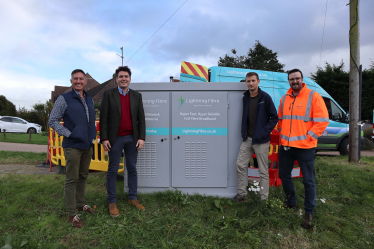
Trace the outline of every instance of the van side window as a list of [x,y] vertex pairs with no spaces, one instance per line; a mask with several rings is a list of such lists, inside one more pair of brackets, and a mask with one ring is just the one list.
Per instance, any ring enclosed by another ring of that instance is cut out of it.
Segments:
[[343,114],[343,113],[334,102],[327,98],[323,97],[325,103],[329,114],[329,119],[333,121],[342,122]]

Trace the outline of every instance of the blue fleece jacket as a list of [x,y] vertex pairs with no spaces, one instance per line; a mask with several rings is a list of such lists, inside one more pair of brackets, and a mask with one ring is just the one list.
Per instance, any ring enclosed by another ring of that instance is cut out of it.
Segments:
[[259,97],[257,103],[250,103],[250,95],[248,90],[244,93],[243,100],[243,109],[242,122],[241,133],[244,142],[248,138],[247,131],[247,123],[249,104],[257,104],[256,115],[256,121],[254,129],[254,134],[252,140],[252,145],[265,143],[270,141],[270,134],[276,125],[278,121],[278,115],[275,107],[270,95],[258,88],[258,93]]
[[64,137],[62,144],[62,148],[68,148],[89,149],[93,145],[92,140],[96,138],[97,131],[95,125],[95,113],[93,101],[89,95],[85,93],[85,98],[86,102],[89,112],[89,121],[88,123],[86,112],[83,104],[78,95],[73,91],[71,91],[66,93],[62,94],[68,106],[65,113],[63,117],[64,125],[71,133],[69,137]]

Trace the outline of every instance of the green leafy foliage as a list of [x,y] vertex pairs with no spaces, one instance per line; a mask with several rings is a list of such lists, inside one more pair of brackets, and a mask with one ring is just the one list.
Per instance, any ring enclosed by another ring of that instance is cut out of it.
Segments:
[[43,125],[42,121],[41,120],[38,115],[38,113],[33,110],[29,110],[24,107],[20,107],[17,111],[17,112],[16,116],[21,118],[29,122],[34,123],[41,125]]
[[232,48],[233,57],[226,54],[224,58],[219,57],[218,66],[227,67],[241,68],[245,68],[257,70],[261,70],[279,72],[284,72],[285,65],[279,62],[277,56],[277,52],[274,52],[266,47],[260,43],[257,39],[253,48],[254,49],[250,48],[246,56],[240,56],[236,55],[236,50]]
[[14,104],[8,100],[7,99],[5,96],[1,95],[0,96],[0,116],[15,116],[16,114],[16,108]]
[[[349,111],[349,72],[344,71],[344,64],[342,60],[340,65],[331,65],[326,62],[325,68],[317,67],[317,72],[311,74],[311,78],[315,81],[335,99],[338,103],[345,111]],[[363,70],[362,75],[362,90],[361,113],[361,120],[373,120],[373,114],[374,104],[373,100],[374,92],[374,63],[372,62],[371,66],[367,69]]]
[[54,105],[52,102],[47,101],[43,104],[44,103],[38,103],[33,105],[33,111],[36,112],[42,123],[45,131],[48,131],[49,129],[48,120],[49,122],[49,117]]

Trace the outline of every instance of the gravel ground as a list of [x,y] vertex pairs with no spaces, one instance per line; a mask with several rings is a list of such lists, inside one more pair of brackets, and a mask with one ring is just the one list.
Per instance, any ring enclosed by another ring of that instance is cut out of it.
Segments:
[[57,169],[58,167],[57,166],[53,167],[52,166],[52,171],[51,173],[49,167],[47,168],[41,167],[37,167],[34,165],[29,165],[9,164],[0,164],[0,174],[28,174],[47,175],[56,174]]
[[46,145],[44,145],[28,144],[16,143],[0,142],[0,150],[5,151],[16,151],[29,152],[33,152],[38,153],[47,152],[48,146]]
[[[49,168],[40,167],[36,167],[36,165],[31,165],[25,164],[21,165],[17,164],[0,164],[0,174],[14,173],[21,174],[41,174],[39,175],[55,174],[57,167],[52,167],[52,173]],[[46,145],[24,144],[20,143],[16,143],[0,142],[0,151],[14,151],[29,152],[33,152],[38,153],[47,152],[48,146]]]

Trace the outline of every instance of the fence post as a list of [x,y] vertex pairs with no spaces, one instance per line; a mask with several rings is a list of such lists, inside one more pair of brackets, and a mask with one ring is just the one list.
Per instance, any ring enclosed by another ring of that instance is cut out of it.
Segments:
[[6,129],[3,129],[3,136],[5,140],[6,138]]
[[29,132],[29,141],[31,141],[31,130],[30,128],[28,134]]

